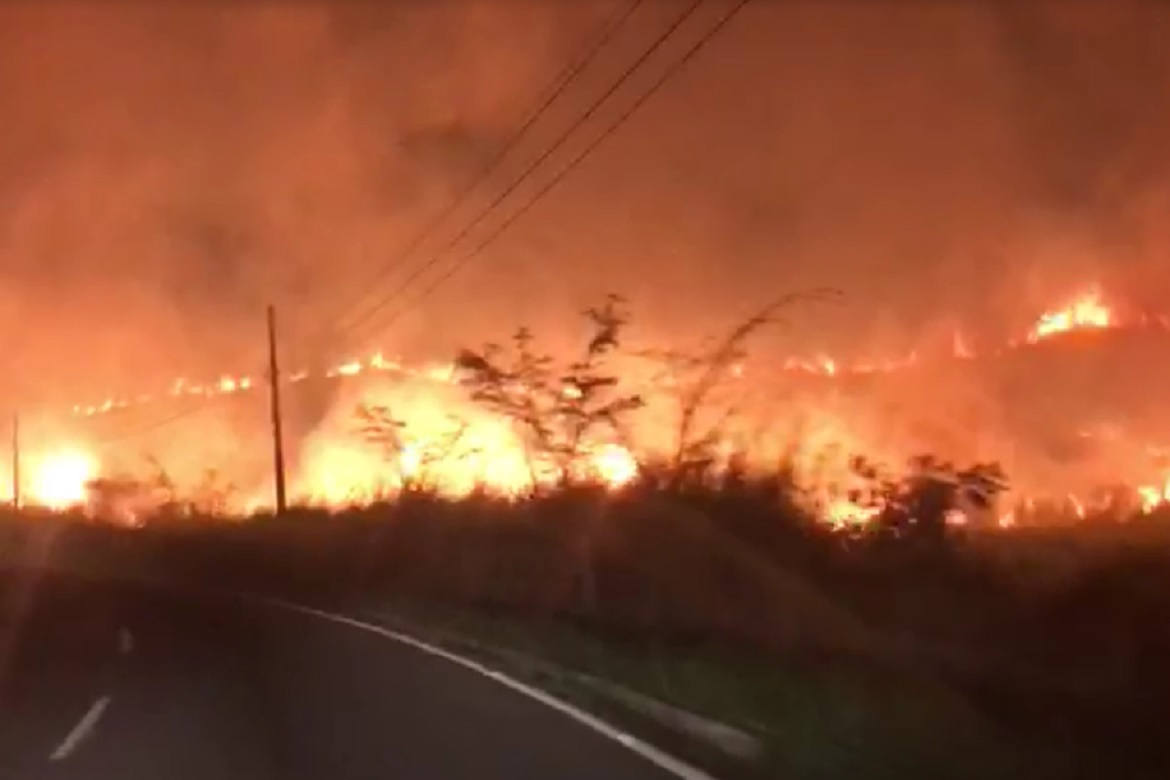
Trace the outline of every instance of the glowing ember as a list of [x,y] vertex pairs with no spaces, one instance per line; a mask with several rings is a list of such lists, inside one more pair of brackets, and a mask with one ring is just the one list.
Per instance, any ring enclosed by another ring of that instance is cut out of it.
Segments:
[[336,376],[351,376],[359,374],[362,370],[363,366],[360,361],[352,361],[335,367],[327,372],[327,376],[333,377]]
[[880,513],[881,509],[875,506],[863,506],[843,498],[829,501],[822,507],[821,512],[824,521],[830,525],[837,527],[861,526],[866,524]]
[[944,523],[949,526],[960,527],[966,526],[970,521],[969,515],[961,509],[954,508],[946,511],[944,515]]

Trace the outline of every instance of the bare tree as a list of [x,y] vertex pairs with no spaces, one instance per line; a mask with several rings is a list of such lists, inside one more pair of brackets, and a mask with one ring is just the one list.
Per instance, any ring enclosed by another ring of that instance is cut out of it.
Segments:
[[824,302],[838,299],[840,292],[828,289],[818,289],[804,293],[788,294],[768,304],[734,326],[729,332],[706,348],[693,353],[677,350],[644,350],[638,354],[658,364],[659,370],[651,381],[668,392],[675,406],[674,442],[669,463],[672,482],[679,484],[706,473],[718,458],[717,449],[722,440],[727,423],[739,412],[737,402],[717,398],[737,376],[737,369],[747,357],[747,342],[759,331],[769,326],[786,323],[783,313],[795,305],[808,302]]
[[525,443],[534,488],[541,483],[537,459],[552,466],[558,484],[568,484],[591,446],[602,437],[625,438],[623,417],[644,405],[640,395],[622,392],[618,378],[609,368],[607,361],[620,344],[620,337],[629,320],[621,297],[610,295],[602,307],[592,307],[583,312],[594,330],[580,357],[559,368],[551,356],[535,352],[531,333],[523,327],[514,335],[510,351],[490,343],[479,350],[462,349],[456,360],[461,382],[470,392],[473,400],[512,422]]
[[[629,321],[622,298],[611,294],[601,307],[592,307],[583,312],[593,331],[580,356],[559,367],[552,357],[535,352],[530,331],[521,328],[513,338],[510,351],[490,344],[479,350],[464,350],[456,357],[462,384],[469,390],[473,400],[509,420],[520,435],[526,449],[533,491],[541,490],[541,466],[551,466],[556,484],[564,488],[583,475],[580,467],[593,446],[607,438],[627,441],[624,421],[628,414],[643,406],[642,396],[624,391],[607,361],[619,347],[622,334]],[[588,502],[586,519],[575,538],[577,566],[576,574],[583,602],[589,610],[596,609],[597,596],[595,546],[600,523],[606,510],[603,502]]]
[[951,463],[929,455],[921,455],[910,459],[907,472],[900,479],[883,474],[878,466],[862,457],[854,457],[851,463],[852,470],[867,483],[866,488],[855,492],[850,498],[855,503],[875,509],[873,530],[883,534],[938,540],[945,536],[949,521],[958,512],[962,513],[964,521],[970,522],[969,510],[984,511],[992,509],[998,497],[1008,490],[1009,483],[999,463],[976,463],[966,468],[957,468]]
[[222,517],[227,515],[233,498],[237,493],[238,489],[234,482],[226,478],[220,470],[213,468],[208,468],[203,471],[200,481],[195,485],[190,502],[191,509],[199,513],[215,517]]
[[455,462],[472,454],[474,450],[461,447],[468,427],[466,422],[456,417],[451,417],[451,427],[441,435],[423,442],[414,442],[405,434],[407,423],[395,417],[388,406],[361,404],[355,411],[359,433],[366,442],[378,448],[384,460],[393,470],[398,484],[403,491],[420,491],[436,487],[436,470],[446,463]]

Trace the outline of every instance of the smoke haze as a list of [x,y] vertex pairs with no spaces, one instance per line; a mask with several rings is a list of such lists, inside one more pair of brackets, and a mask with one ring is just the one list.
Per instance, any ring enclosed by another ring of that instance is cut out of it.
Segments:
[[[818,285],[841,287],[847,305],[810,314],[781,347],[856,352],[904,348],[933,331],[961,325],[977,338],[1004,335],[1077,285],[1099,280],[1145,309],[1170,308],[1166,274],[1170,108],[1170,7],[1156,2],[756,2],[579,169],[470,267],[376,340],[394,352],[442,357],[462,342],[504,334],[523,321],[556,339],[575,326],[573,312],[610,290],[626,293],[648,336],[706,333],[783,291]],[[6,390],[16,396],[66,400],[202,371],[247,370],[263,352],[263,305],[278,305],[291,354],[327,317],[365,290],[372,275],[492,157],[553,77],[621,6],[611,1],[554,3],[453,0],[441,3],[6,3],[0,10],[0,320],[5,334]],[[683,9],[666,1],[646,3],[597,65],[435,242],[441,244],[533,158]],[[698,15],[707,24],[721,13],[717,2]]]

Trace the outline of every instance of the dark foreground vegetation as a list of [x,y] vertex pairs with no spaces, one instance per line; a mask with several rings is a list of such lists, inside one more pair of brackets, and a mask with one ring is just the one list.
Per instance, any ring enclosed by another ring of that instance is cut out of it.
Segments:
[[339,512],[296,510],[281,518],[175,518],[130,530],[61,517],[9,517],[2,527],[8,564],[46,564],[108,576],[152,577],[195,589],[261,592],[361,614],[393,614],[423,627],[455,626],[488,642],[504,643],[719,717],[760,736],[767,754],[755,761],[713,763],[725,776],[844,777],[1166,777],[1170,753],[1170,523],[1154,514],[1129,523],[1004,531],[883,532],[847,537],[815,522],[786,499],[776,481],[729,480],[703,488],[641,484],[619,493],[571,487],[518,503],[478,496],[454,502],[417,491],[388,504]]
[[[389,622],[472,654],[620,719],[723,778],[1028,778],[1170,778],[1170,513],[1136,516],[1118,504],[1094,522],[1019,517],[1011,530],[975,520],[981,507],[990,518],[1006,482],[995,463],[961,468],[923,457],[893,480],[860,458],[853,464],[864,488],[849,498],[877,512],[859,531],[834,530],[814,518],[790,468],[762,474],[718,453],[725,423],[736,407],[727,379],[745,354],[744,341],[793,302],[784,298],[693,355],[659,351],[642,355],[664,370],[676,412],[674,441],[655,468],[643,463],[638,479],[618,492],[601,489],[576,470],[594,440],[624,440],[629,419],[645,402],[608,364],[626,321],[619,298],[587,313],[593,334],[577,360],[563,364],[535,351],[525,330],[508,346],[464,351],[457,363],[473,400],[513,423],[526,448],[554,477],[522,501],[476,495],[456,500],[437,496],[426,469],[450,457],[458,439],[422,456],[422,469],[402,474],[396,500],[346,511],[296,509],[280,517],[226,518],[226,496],[180,505],[170,495],[139,528],[119,528],[78,517],[11,515],[0,526],[5,563],[168,583],[195,592],[252,591]],[[762,743],[762,754],[732,759],[567,683],[574,675],[603,679],[722,721]],[[357,432],[384,451],[388,469],[402,462],[404,424],[390,408],[359,409]],[[97,484],[91,515],[116,515],[127,485]],[[950,522],[957,510],[972,520],[960,526]]]

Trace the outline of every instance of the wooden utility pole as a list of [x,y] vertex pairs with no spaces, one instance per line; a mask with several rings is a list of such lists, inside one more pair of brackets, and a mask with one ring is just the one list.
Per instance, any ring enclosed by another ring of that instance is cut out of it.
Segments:
[[11,477],[12,505],[14,509],[20,509],[21,505],[20,485],[21,481],[20,466],[19,413],[13,412],[11,423],[12,470]]
[[267,312],[269,367],[269,382],[274,465],[276,513],[283,516],[287,508],[283,442],[282,435],[282,421],[280,405],[278,363],[277,359],[275,311],[273,305],[268,305]]

